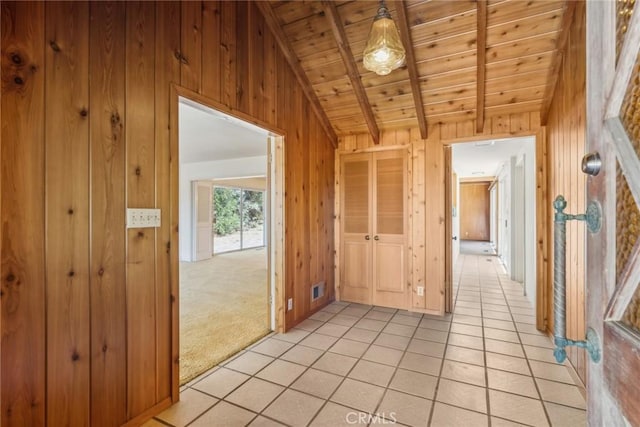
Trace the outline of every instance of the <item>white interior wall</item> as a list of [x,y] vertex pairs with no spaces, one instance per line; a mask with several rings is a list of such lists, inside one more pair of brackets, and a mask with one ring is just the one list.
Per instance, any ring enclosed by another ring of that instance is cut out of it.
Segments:
[[526,294],[530,301],[535,304],[536,298],[536,283],[537,279],[536,270],[537,265],[536,258],[536,159],[535,140],[530,140],[525,143],[522,151],[520,155],[524,154],[525,160],[525,240],[525,286]]
[[503,164],[498,175],[499,187],[500,189],[498,197],[498,238],[500,243],[498,255],[503,263],[507,272],[510,273],[511,235],[510,229],[511,223],[511,169],[509,160]]
[[186,163],[180,165],[179,210],[179,252],[181,261],[190,261],[194,259],[192,252],[192,190],[191,186],[192,181],[259,176],[265,176],[267,172],[267,155],[260,156],[204,162]]
[[452,186],[455,190],[454,191],[456,198],[454,201],[454,206],[456,207],[452,221],[452,234],[451,238],[456,237],[456,238],[452,243],[452,258],[453,264],[455,264],[459,255],[460,251],[460,218],[459,214],[460,202],[460,181],[457,174],[455,176],[455,180],[452,179]]

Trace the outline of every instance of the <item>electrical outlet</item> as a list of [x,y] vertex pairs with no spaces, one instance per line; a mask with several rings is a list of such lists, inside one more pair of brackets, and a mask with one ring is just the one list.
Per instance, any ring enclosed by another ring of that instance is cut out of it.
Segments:
[[417,295],[420,296],[424,296],[424,288],[423,286],[419,286],[418,288],[417,286]]
[[287,310],[289,311],[293,309],[293,299],[291,298],[289,298],[287,302]]
[[161,222],[161,218],[160,209],[150,209],[128,208],[127,211],[127,228],[149,228],[160,227]]

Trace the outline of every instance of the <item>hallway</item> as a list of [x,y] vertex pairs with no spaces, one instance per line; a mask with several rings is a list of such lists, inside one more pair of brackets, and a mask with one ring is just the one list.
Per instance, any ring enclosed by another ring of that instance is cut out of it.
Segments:
[[335,302],[283,335],[274,334],[182,388],[181,401],[144,426],[173,426],[300,425],[320,426],[396,424],[415,426],[484,426],[509,426],[522,424],[536,426],[585,426],[585,401],[567,368],[554,362],[551,341],[535,329],[532,305],[522,295],[521,284],[510,281],[503,273],[497,257],[461,255],[457,264],[454,313],[443,318],[390,309]]

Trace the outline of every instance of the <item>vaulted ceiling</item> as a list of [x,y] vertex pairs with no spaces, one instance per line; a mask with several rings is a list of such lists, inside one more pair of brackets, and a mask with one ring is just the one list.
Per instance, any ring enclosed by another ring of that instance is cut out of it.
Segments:
[[558,0],[406,0],[386,2],[400,32],[407,52],[407,65],[383,77],[363,68],[362,55],[370,27],[378,6],[377,1],[274,1],[257,3],[327,131],[334,136],[368,132],[376,141],[381,130],[402,127],[419,127],[424,138],[431,124],[475,119],[479,131],[486,117],[511,113],[539,111],[544,122],[567,38],[564,30],[572,20],[574,5],[572,1]]

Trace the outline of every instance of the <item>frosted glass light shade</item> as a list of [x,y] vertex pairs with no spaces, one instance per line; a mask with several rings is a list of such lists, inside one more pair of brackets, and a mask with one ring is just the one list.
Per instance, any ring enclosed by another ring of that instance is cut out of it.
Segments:
[[403,65],[405,61],[405,50],[402,44],[397,28],[390,15],[383,3],[380,7],[372,25],[364,52],[363,60],[363,64],[366,69],[374,72],[379,75],[387,75],[393,70]]

